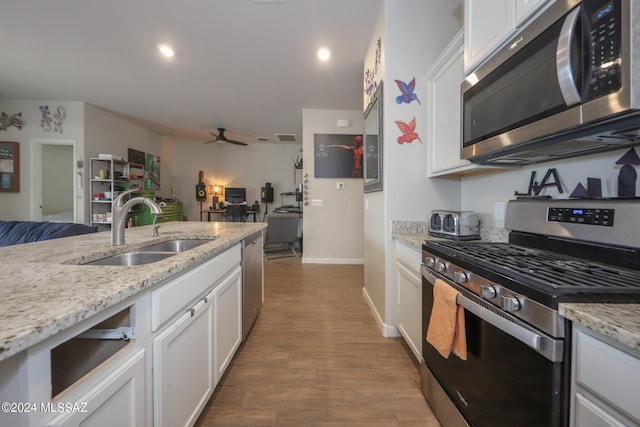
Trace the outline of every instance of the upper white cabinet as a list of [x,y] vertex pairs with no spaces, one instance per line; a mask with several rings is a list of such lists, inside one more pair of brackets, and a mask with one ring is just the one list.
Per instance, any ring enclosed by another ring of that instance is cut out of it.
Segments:
[[461,29],[435,62],[425,79],[427,91],[427,144],[426,151],[427,177],[434,177],[448,175],[464,175],[498,168],[476,165],[460,158],[461,142],[461,84],[463,80],[463,33]]
[[472,166],[471,163],[460,158],[461,129],[461,98],[460,87],[463,80],[463,46],[461,29],[436,61],[426,77],[426,83],[428,99],[427,114],[427,171],[429,178]]
[[544,6],[551,4],[555,0],[464,0],[464,24],[465,28],[464,43],[464,74],[468,74],[491,54],[504,44],[518,29],[526,24],[529,19]]
[[514,0],[464,0],[464,26],[465,30],[464,37],[464,66],[465,74],[469,72],[500,45],[514,31]]
[[514,20],[516,28],[520,28],[527,20],[530,17],[540,9],[544,4],[550,3],[555,0],[516,0],[515,3],[515,11],[514,9],[515,16]]

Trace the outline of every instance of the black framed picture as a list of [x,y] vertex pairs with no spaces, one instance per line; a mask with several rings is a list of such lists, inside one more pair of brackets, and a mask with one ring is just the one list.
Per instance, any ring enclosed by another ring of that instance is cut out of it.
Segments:
[[314,134],[314,162],[315,178],[363,178],[363,135],[327,134]]

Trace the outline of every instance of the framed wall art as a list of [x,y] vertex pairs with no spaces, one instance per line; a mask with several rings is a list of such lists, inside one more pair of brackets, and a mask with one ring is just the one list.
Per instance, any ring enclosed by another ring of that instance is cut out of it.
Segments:
[[19,168],[20,164],[19,153],[19,143],[15,142],[0,142],[0,192],[20,192],[20,177]]

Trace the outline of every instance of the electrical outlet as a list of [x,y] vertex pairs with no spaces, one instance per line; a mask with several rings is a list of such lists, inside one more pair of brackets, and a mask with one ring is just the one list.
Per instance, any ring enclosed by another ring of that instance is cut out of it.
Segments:
[[495,202],[494,205],[494,220],[497,221],[504,221],[505,217],[505,203],[503,202]]

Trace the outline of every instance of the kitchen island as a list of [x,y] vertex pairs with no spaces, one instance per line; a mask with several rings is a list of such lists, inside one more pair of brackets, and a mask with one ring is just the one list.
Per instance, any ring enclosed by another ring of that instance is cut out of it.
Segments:
[[[94,425],[100,425],[99,419],[120,425],[172,425],[176,413],[188,420],[197,415],[238,347],[242,318],[241,308],[240,241],[264,229],[265,223],[225,223],[171,222],[162,224],[159,237],[151,238],[151,226],[126,229],[124,246],[111,246],[109,232],[104,232],[0,248],[0,276],[0,391],[3,399],[14,403],[31,402],[38,415],[19,406],[0,414],[1,425],[76,425],[90,415],[80,412],[58,413],[54,404],[87,404],[90,411],[112,407],[115,411],[91,420]],[[134,266],[86,265],[93,261],[174,239],[213,239],[197,247],[178,253],[158,262]],[[181,407],[167,407],[183,401],[167,395],[168,381],[186,375],[196,378],[206,378],[194,404]],[[76,362],[65,362],[69,355],[85,353],[87,344],[91,352],[99,346],[116,348],[108,356],[79,373],[74,373]],[[124,326],[124,334],[136,333],[111,343],[90,337],[113,326]],[[190,360],[192,354],[204,354],[209,360]],[[193,368],[199,362],[208,372],[201,372]],[[184,352],[187,343],[201,347]],[[126,401],[132,411],[124,409],[115,412]]]

